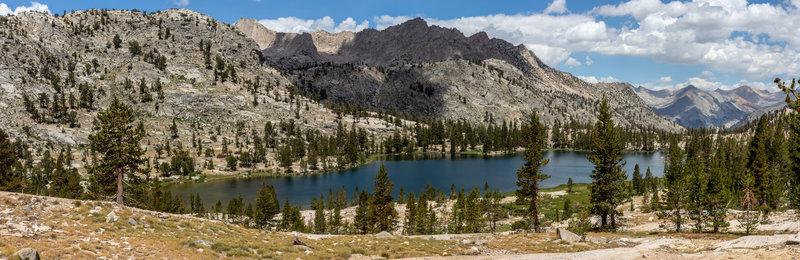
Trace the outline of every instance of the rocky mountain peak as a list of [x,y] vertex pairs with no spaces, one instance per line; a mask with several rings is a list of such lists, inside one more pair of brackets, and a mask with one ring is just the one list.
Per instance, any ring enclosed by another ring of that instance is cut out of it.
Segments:
[[747,118],[762,114],[780,108],[783,104],[783,96],[779,93],[764,92],[747,86],[741,86],[735,89],[729,90],[718,89],[714,90],[705,90],[689,85],[683,88],[671,91],[665,90],[655,91],[644,88],[634,88],[635,92],[650,105],[654,108],[657,113],[686,127],[733,127],[745,122]]
[[533,52],[521,45],[514,45],[501,39],[491,38],[483,31],[467,37],[457,29],[430,25],[420,17],[380,30],[366,29],[356,33],[348,32],[276,33],[273,39],[270,30],[253,20],[243,19],[236,23],[236,28],[263,46],[264,57],[268,65],[280,69],[293,78],[296,85],[307,94],[336,102],[353,103],[372,108],[393,110],[430,117],[466,120],[475,123],[491,121],[496,117],[495,122],[512,122],[522,120],[533,107],[542,112],[546,123],[575,121],[588,122],[593,121],[593,112],[603,95],[614,96],[612,107],[628,107],[619,111],[615,119],[623,125],[655,126],[662,129],[675,130],[680,127],[659,117],[625,83],[605,84],[589,84],[570,74],[553,69],[541,62]]

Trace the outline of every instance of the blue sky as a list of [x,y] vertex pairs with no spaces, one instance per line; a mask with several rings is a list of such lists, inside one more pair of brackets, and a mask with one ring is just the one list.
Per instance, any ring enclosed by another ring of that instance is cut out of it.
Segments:
[[13,12],[18,6],[44,8],[52,13],[93,8],[156,10],[175,8],[188,8],[211,16],[226,23],[233,23],[241,17],[256,19],[271,29],[290,32],[305,32],[320,29],[331,31],[351,30],[356,31],[366,28],[382,29],[413,17],[424,17],[429,24],[456,28],[468,35],[485,30],[490,36],[525,45],[549,65],[591,81],[622,81],[657,89],[672,89],[691,84],[708,89],[737,87],[746,84],[757,88],[776,91],[772,81],[775,77],[790,78],[800,75],[800,40],[792,37],[800,34],[800,0],[749,1],[741,0],[702,0],[669,2],[654,0],[578,1],[574,0],[536,1],[428,1],[414,0],[401,1],[313,0],[273,1],[266,0],[214,1],[207,0],[119,1],[79,0],[75,1],[38,1],[39,6],[29,1],[0,0],[0,15]]

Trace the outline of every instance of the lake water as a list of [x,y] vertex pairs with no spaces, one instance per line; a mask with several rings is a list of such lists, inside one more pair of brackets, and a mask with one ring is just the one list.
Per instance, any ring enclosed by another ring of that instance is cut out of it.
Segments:
[[[355,187],[372,191],[374,178],[381,164],[385,165],[389,177],[395,184],[394,192],[397,193],[402,185],[407,193],[411,191],[418,193],[428,184],[449,194],[451,185],[455,184],[457,188],[467,190],[477,187],[483,188],[485,182],[489,183],[490,188],[508,192],[516,189],[516,171],[524,162],[520,154],[506,156],[495,156],[463,155],[456,158],[429,156],[415,158],[401,157],[391,157],[353,169],[306,176],[242,178],[201,183],[183,183],[170,186],[172,193],[183,195],[188,200],[189,193],[200,193],[201,199],[208,208],[219,200],[225,205],[229,200],[240,195],[247,201],[252,201],[261,185],[262,181],[269,185],[273,185],[281,204],[288,197],[293,205],[302,204],[307,207],[314,196],[327,195],[329,189],[345,187],[351,197]],[[570,177],[577,183],[591,183],[590,174],[594,166],[586,159],[586,152],[548,151],[545,156],[551,161],[542,171],[551,176],[539,185],[544,188],[566,184]],[[627,171],[628,179],[632,176],[635,164],[639,164],[643,175],[649,165],[654,176],[663,176],[664,158],[661,152],[650,153],[627,153],[622,157],[627,163],[623,169]]]

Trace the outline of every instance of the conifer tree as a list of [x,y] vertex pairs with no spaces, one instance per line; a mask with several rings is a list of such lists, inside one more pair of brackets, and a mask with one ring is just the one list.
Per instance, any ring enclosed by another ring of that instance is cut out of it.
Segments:
[[522,143],[526,150],[523,156],[525,163],[517,172],[517,203],[525,206],[525,218],[529,228],[533,228],[536,232],[540,232],[539,207],[537,202],[539,189],[539,182],[551,176],[542,173],[542,169],[549,161],[549,159],[544,159],[544,155],[543,151],[546,138],[545,128],[541,123],[538,117],[536,110],[532,110],[530,116],[528,124],[523,131],[523,138]]
[[567,193],[572,193],[573,191],[573,182],[571,177],[568,178],[567,187]]
[[591,175],[592,179],[591,190],[591,213],[600,216],[601,222],[601,229],[616,230],[616,217],[619,213],[615,208],[626,198],[624,181],[626,180],[626,175],[622,168],[625,164],[622,160],[623,147],[612,118],[612,113],[608,104],[607,98],[604,97],[600,105],[597,117],[598,121],[592,129],[591,140],[591,155],[587,156],[590,161],[595,165]]
[[709,221],[714,233],[718,232],[729,225],[726,220],[727,206],[729,200],[726,186],[728,178],[726,168],[727,151],[723,147],[720,141],[717,146],[717,150],[714,155],[709,175],[707,179],[703,203],[705,211],[709,216]]
[[83,188],[79,185],[81,180],[77,170],[71,167],[65,166],[66,162],[66,158],[63,150],[59,155],[55,167],[55,169],[52,175],[52,179],[49,192],[50,196],[55,196],[65,198],[79,198],[83,192]]
[[[763,114],[760,118],[750,143],[748,150],[749,153],[747,167],[747,172],[753,183],[752,190],[756,204],[768,207],[767,202],[767,197],[769,190],[769,181],[771,171],[769,163],[769,148],[770,135],[767,116]],[[763,210],[767,210],[765,207]]]
[[645,190],[645,186],[640,169],[639,164],[635,164],[634,172],[632,176],[632,181],[633,189],[636,195],[640,195],[644,194]]
[[354,224],[356,229],[359,234],[366,234],[372,231],[375,222],[371,212],[372,204],[372,198],[368,192],[362,190],[359,195],[358,204],[356,210],[356,214],[354,218]]
[[12,145],[6,133],[0,128],[0,190],[9,191],[15,191],[20,190],[25,179],[13,169],[14,165],[17,164],[17,159]]
[[375,178],[375,184],[374,197],[372,201],[372,215],[375,221],[375,227],[376,231],[392,231],[396,222],[397,213],[394,207],[394,201],[392,196],[392,192],[394,184],[389,178],[384,165],[381,166]]
[[775,78],[774,82],[786,95],[786,99],[787,107],[792,111],[784,117],[790,131],[789,140],[785,145],[788,158],[787,163],[788,173],[790,206],[796,209],[800,209],[800,101],[797,86],[797,82],[794,78],[789,86],[779,78]]
[[255,224],[260,227],[264,227],[267,226],[274,216],[280,212],[280,206],[273,185],[266,185],[262,180],[262,184],[255,199],[255,203],[256,201],[254,216],[255,220]]
[[407,197],[405,205],[406,205],[405,220],[403,228],[405,233],[409,235],[415,234],[416,229],[416,225],[417,209],[416,200],[413,192],[410,192]]
[[651,171],[649,165],[646,171],[643,183],[644,183],[645,192],[649,191],[653,191],[657,190],[656,183],[656,181]]
[[[686,208],[684,204],[686,196],[687,188],[685,172],[683,162],[684,157],[682,149],[678,145],[677,139],[673,138],[670,143],[668,154],[668,162],[664,176],[666,188],[665,201],[666,205],[662,208],[663,212],[658,216],[664,218],[669,217],[675,225],[677,232],[681,232],[684,220],[680,212]],[[654,195],[654,201],[658,200]]]
[[100,155],[92,170],[95,175],[103,195],[112,193],[114,189],[112,184],[116,183],[116,191],[115,195],[117,204],[123,205],[124,187],[125,178],[136,178],[134,172],[138,170],[143,161],[141,157],[144,152],[139,146],[139,141],[146,135],[141,123],[136,125],[134,112],[115,97],[106,111],[98,113],[94,127],[96,133],[89,135],[92,150]]

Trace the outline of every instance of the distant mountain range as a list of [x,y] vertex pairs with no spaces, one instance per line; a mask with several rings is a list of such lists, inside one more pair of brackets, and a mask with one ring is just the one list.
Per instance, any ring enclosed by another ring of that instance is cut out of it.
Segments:
[[768,92],[752,88],[748,86],[743,86],[730,90],[717,89],[712,91],[700,89],[692,85],[675,90],[652,90],[642,87],[633,87],[634,91],[659,114],[668,119],[688,128],[707,127],[724,127],[728,128],[737,126],[746,122],[748,118],[781,108],[784,104],[785,95],[779,92]]
[[557,120],[561,122],[594,122],[597,105],[604,95],[611,98],[610,103],[616,122],[622,125],[648,127],[674,131],[682,127],[661,117],[636,95],[628,83],[588,83],[568,73],[556,70],[546,65],[523,45],[514,45],[501,39],[490,38],[484,31],[468,36],[455,29],[428,25],[423,19],[417,18],[382,30],[366,29],[356,33],[350,32],[331,33],[322,31],[301,34],[276,32],[251,19],[241,19],[235,25],[236,29],[253,39],[262,50],[266,65],[280,70],[306,95],[327,102],[354,104],[375,109],[390,110],[426,117],[474,122],[521,122],[534,107],[546,124],[552,124]]

